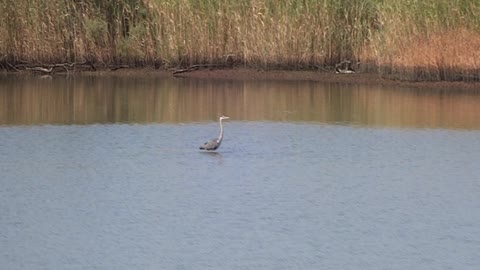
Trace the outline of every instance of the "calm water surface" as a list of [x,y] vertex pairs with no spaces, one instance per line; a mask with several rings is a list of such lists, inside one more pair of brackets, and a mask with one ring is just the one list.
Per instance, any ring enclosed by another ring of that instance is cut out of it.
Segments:
[[[383,88],[379,86],[263,81],[213,81],[164,78],[150,74],[122,76],[28,77],[0,76],[0,261],[3,269],[371,269],[477,269],[480,264],[480,168],[480,94],[473,92]],[[218,153],[199,152],[198,145],[218,135],[217,116],[223,113],[232,117],[225,125],[225,139]]]

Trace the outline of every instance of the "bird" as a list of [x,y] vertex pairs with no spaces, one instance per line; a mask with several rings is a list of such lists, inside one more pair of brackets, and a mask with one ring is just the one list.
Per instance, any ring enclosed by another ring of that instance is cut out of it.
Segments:
[[350,74],[355,73],[355,71],[351,69],[341,69],[338,67],[336,67],[336,73],[346,74]]
[[223,127],[222,120],[229,119],[229,117],[223,115],[219,117],[220,130],[220,134],[218,138],[207,142],[203,145],[198,148],[202,150],[212,151],[216,150],[220,145],[223,139],[224,131]]

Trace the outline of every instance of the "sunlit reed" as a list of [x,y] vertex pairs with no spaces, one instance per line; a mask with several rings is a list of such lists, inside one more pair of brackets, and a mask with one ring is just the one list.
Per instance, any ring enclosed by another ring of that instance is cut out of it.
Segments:
[[471,0],[436,0],[414,1],[376,0],[288,0],[284,1],[266,0],[119,0],[113,1],[3,0],[0,6],[0,68],[8,69],[10,64],[35,63],[33,64],[84,62],[100,65],[117,64],[163,67],[187,66],[191,64],[222,64],[262,68],[305,69],[325,69],[345,60],[361,64],[357,67],[363,71],[378,72],[394,78],[413,80],[480,80],[480,2]]

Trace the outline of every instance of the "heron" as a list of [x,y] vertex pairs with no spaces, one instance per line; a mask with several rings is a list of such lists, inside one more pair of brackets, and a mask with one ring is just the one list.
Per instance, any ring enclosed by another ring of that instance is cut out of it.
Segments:
[[220,134],[218,138],[204,143],[204,145],[200,146],[200,149],[203,150],[213,151],[217,149],[220,145],[222,141],[224,133],[223,125],[222,120],[229,119],[229,117],[223,115],[219,117],[220,130]]

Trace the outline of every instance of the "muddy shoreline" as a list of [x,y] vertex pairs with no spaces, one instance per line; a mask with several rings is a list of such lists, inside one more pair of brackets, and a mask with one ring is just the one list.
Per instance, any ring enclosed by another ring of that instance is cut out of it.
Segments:
[[[182,78],[210,79],[227,80],[265,80],[288,81],[307,81],[336,83],[359,84],[366,84],[403,87],[412,88],[422,88],[444,90],[463,90],[480,91],[480,82],[448,81],[404,81],[387,78],[375,73],[364,73],[342,74],[325,71],[304,71],[282,70],[260,70],[252,68],[233,68],[211,69],[204,69],[174,74],[173,70],[169,70],[148,68],[129,68],[131,67],[113,70],[107,69],[93,71],[56,72],[51,74],[33,73],[42,76],[46,75],[51,76],[76,74],[134,76],[141,74],[147,76],[154,76]],[[32,74],[32,72],[24,70],[25,71],[13,72],[16,74]],[[12,72],[5,72],[2,74],[11,74]]]
[[370,73],[339,74],[334,72],[316,71],[298,71],[276,70],[258,70],[246,68],[236,68],[232,69],[201,70],[183,73],[174,76],[179,77],[205,79],[247,80],[262,80],[307,81],[313,81],[334,83],[363,84],[394,86],[413,88],[423,88],[447,90],[480,90],[480,82],[444,81],[403,81],[385,78],[378,74]]

